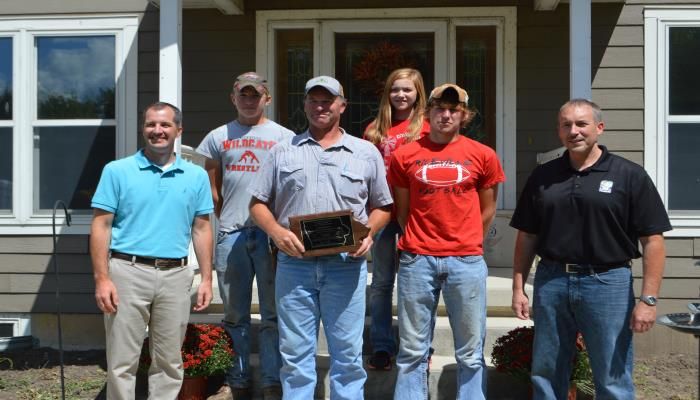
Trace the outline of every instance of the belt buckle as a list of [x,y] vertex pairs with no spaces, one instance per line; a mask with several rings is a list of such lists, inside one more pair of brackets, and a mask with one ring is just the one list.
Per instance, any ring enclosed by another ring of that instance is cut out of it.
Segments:
[[[159,268],[167,267],[168,260],[165,260],[156,258],[155,260],[154,258],[154,267]],[[161,263],[164,263],[164,265],[161,265]]]
[[566,263],[565,266],[565,272],[569,274],[574,274],[579,272],[579,264]]

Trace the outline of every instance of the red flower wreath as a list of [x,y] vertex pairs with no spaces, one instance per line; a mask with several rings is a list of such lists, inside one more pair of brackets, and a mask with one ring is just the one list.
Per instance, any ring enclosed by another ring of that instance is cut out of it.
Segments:
[[400,68],[415,68],[415,62],[405,57],[405,49],[401,46],[397,44],[393,44],[385,40],[378,43],[374,46],[364,51],[362,58],[353,67],[353,79],[361,84],[362,88],[377,96],[381,95],[384,88],[386,77],[393,71]]

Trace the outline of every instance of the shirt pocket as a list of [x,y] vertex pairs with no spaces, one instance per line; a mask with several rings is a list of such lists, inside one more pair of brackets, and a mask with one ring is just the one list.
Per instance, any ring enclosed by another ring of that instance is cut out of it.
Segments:
[[355,171],[345,169],[340,174],[341,178],[337,189],[339,194],[347,201],[348,200],[353,203],[359,203],[364,204],[367,198],[367,187],[363,175]]
[[292,193],[300,191],[304,189],[306,182],[306,177],[303,170],[303,164],[294,164],[280,167],[280,184],[281,190],[285,193]]

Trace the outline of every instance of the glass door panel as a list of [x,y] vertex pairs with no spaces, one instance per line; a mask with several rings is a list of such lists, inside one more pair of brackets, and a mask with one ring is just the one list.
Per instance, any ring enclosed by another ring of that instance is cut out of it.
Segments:
[[471,124],[465,129],[464,134],[495,149],[496,141],[496,27],[492,26],[461,26],[456,28],[456,83],[468,91],[469,97],[469,106],[477,110],[477,114]]
[[341,120],[341,126],[354,136],[361,137],[366,127],[376,116],[380,97],[382,93],[386,77],[395,69],[406,67],[414,68],[421,71],[427,91],[434,86],[434,73],[435,41],[433,33],[335,33],[335,76],[343,85],[348,102],[348,106]]
[[313,77],[313,29],[281,29],[276,31],[276,51],[277,69],[275,77],[275,93],[277,104],[275,121],[297,133],[303,132],[307,126],[307,122],[303,108],[304,89],[306,81]]

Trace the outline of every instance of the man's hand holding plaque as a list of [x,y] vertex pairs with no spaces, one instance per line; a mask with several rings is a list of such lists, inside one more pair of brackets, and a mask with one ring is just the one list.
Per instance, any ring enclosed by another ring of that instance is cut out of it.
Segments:
[[351,209],[342,211],[321,213],[289,217],[289,228],[303,245],[305,250],[301,255],[305,257],[329,255],[348,252],[355,256],[360,256],[365,254],[371,245],[371,238],[367,239],[370,228],[354,219]]

